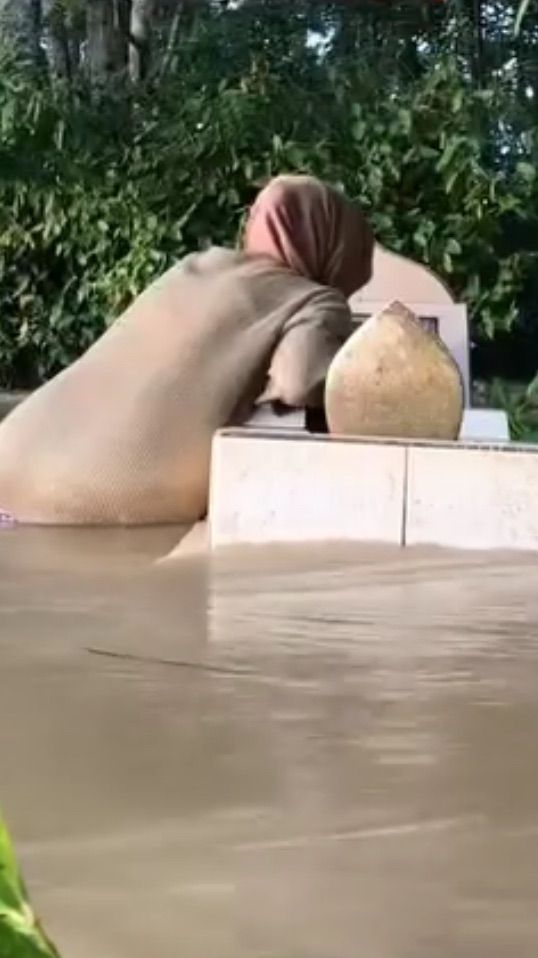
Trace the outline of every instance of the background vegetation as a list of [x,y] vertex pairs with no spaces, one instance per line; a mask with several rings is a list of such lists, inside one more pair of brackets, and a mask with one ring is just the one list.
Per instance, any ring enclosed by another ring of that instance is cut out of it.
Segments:
[[151,278],[188,249],[235,240],[243,211],[257,189],[271,174],[285,170],[312,171],[342,186],[368,208],[380,241],[430,263],[470,305],[476,335],[484,368],[529,379],[538,367],[538,181],[536,173],[538,142],[538,3],[529,0],[518,23],[519,3],[471,0],[63,0],[0,0],[0,387],[30,387],[77,357]]

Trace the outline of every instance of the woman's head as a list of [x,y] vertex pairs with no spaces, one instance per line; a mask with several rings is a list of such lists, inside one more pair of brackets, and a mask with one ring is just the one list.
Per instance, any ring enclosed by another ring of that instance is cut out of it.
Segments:
[[373,234],[360,208],[330,186],[310,176],[281,176],[271,181],[259,194],[250,212],[245,231],[244,248],[247,253],[267,256],[313,281],[338,289],[347,297],[370,280],[373,248]]

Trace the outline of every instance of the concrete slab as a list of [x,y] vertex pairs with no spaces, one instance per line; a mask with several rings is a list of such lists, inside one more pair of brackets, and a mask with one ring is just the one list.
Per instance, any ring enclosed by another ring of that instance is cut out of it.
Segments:
[[408,449],[408,464],[405,535],[407,545],[430,544],[465,549],[538,550],[538,447],[507,446],[487,447],[466,446],[438,447],[425,445]]
[[328,541],[366,541],[401,544],[402,532],[406,449],[403,445],[337,440],[327,437],[244,430],[230,430],[216,434],[213,446],[210,498],[210,540],[213,547],[242,543]]
[[306,411],[304,408],[296,409],[288,409],[281,415],[277,415],[270,404],[263,404],[255,407],[251,415],[245,425],[246,428],[262,430],[265,429],[286,429],[306,431]]
[[[459,439],[464,441],[504,442],[509,441],[510,437],[508,418],[504,410],[481,408],[471,409],[464,409],[464,414]],[[290,430],[306,432],[307,428],[305,409],[287,411],[285,415],[276,415],[270,406],[265,405],[256,408],[249,420],[245,424],[245,428],[257,430],[264,429]]]
[[351,308],[360,308],[362,301],[380,300],[389,301],[395,299],[423,303],[452,304],[454,297],[442,279],[424,264],[414,261],[376,243],[374,249],[372,276],[370,282],[350,298]]
[[231,430],[218,433],[214,440],[210,503],[210,542],[212,547],[241,544],[331,541],[427,545],[480,550],[538,550],[538,508],[535,504],[538,485],[538,447],[514,444],[386,442],[271,431]]
[[506,442],[510,441],[510,433],[508,417],[504,410],[496,409],[477,408],[473,409],[465,409],[459,437],[460,441]]

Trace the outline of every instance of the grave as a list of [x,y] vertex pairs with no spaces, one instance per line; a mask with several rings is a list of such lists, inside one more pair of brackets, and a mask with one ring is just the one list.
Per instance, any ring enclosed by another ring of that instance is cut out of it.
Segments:
[[209,538],[212,547],[246,544],[342,541],[387,543],[398,546],[425,544],[457,548],[538,550],[538,506],[534,506],[534,490],[538,481],[538,447],[510,443],[507,416],[503,410],[472,409],[469,330],[466,306],[453,301],[447,288],[426,268],[376,246],[373,278],[368,286],[351,300],[354,322],[360,323],[396,297],[439,334],[460,368],[464,385],[466,407],[459,440],[453,443],[389,441],[312,434],[308,428],[305,409],[278,416],[269,408],[259,407],[242,429],[222,430],[214,437],[209,510]]

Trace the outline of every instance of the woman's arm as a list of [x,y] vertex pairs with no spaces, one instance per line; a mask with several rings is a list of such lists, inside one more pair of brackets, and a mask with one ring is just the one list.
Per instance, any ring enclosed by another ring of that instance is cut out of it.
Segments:
[[256,403],[274,403],[295,408],[312,407],[319,408],[323,406],[324,385],[328,368],[335,355],[352,332],[351,315],[347,302],[338,293],[325,289],[288,323],[272,357],[266,388]]

